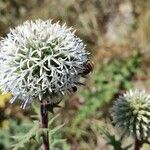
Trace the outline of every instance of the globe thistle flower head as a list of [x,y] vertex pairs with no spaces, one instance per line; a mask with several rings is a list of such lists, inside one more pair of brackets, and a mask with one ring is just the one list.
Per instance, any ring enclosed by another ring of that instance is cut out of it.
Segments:
[[113,121],[114,124],[123,131],[128,134],[132,135],[140,140],[148,140],[148,139],[150,136],[150,95],[148,94],[143,90],[130,90],[118,98],[115,102],[112,108],[111,113]]
[[86,64],[89,60],[88,55],[89,55],[85,50],[85,46],[81,40],[72,32],[72,28],[67,28],[65,24],[61,26],[59,23],[54,23],[50,20],[45,21],[39,20],[33,21],[26,21],[21,25],[10,31],[5,38],[0,41],[0,71],[1,75],[0,80],[2,87],[1,87],[3,91],[12,93],[14,97],[10,100],[12,104],[16,99],[22,100],[22,107],[25,108],[26,104],[32,103],[32,100],[43,100],[49,103],[55,103],[59,102],[67,91],[72,91],[72,88],[76,88],[79,84],[79,80],[83,75],[86,69]]

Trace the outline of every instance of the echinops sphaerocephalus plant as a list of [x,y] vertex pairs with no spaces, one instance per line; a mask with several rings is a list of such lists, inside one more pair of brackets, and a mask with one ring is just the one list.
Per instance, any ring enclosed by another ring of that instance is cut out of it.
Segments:
[[146,93],[145,90],[141,90],[135,89],[137,90],[130,90],[125,93],[121,96],[115,101],[113,106],[111,110],[111,114],[113,121],[114,124],[124,132],[129,134],[141,141],[147,141],[150,136],[150,94]]
[[34,100],[43,100],[51,104],[59,102],[67,91],[72,91],[72,88],[76,88],[80,84],[79,81],[80,77],[82,77],[85,70],[87,69],[85,64],[89,61],[88,54],[85,50],[85,46],[82,41],[82,40],[75,36],[74,31],[72,33],[72,28],[67,28],[65,24],[61,26],[59,23],[52,23],[52,20],[43,21],[39,19],[34,21],[26,21],[21,25],[15,28],[10,30],[6,37],[1,39],[0,44],[0,82],[2,90],[6,92],[10,92],[13,94],[13,98],[10,101],[12,104],[16,99],[21,100],[22,108],[25,108],[27,104],[31,103]]

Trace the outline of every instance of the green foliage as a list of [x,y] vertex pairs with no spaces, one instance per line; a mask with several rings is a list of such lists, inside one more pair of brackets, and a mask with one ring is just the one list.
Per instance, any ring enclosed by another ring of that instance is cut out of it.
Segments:
[[119,91],[120,90],[124,90],[128,89],[132,87],[132,83],[130,81],[136,73],[140,70],[139,66],[141,62],[141,56],[138,52],[137,54],[132,57],[131,57],[124,59],[117,59],[110,62],[103,63],[102,65],[95,69],[95,70],[92,76],[93,82],[93,84],[90,90],[85,90],[81,92],[81,96],[85,99],[85,101],[84,105],[80,106],[80,108],[78,111],[71,124],[73,130],[76,130],[76,127],[86,118],[87,118],[96,113],[96,111],[102,107],[103,106],[110,103],[115,96]]
[[[15,149],[19,149],[19,147],[23,147],[24,143],[25,145],[27,141],[28,142],[29,137],[33,134],[32,133],[31,131],[33,130],[33,125],[32,123],[28,121],[28,122],[25,120],[21,122],[16,118],[12,118],[9,120],[10,124],[9,129],[7,130],[1,129],[0,132],[0,149],[4,150],[8,150],[13,145],[17,147],[13,148]],[[33,144],[33,141],[30,141],[30,145],[28,144],[27,143],[26,148],[30,150],[31,148],[31,150],[38,149],[36,148],[40,145],[36,144]],[[14,144],[14,138],[17,142],[18,139],[19,141],[19,142],[18,146],[16,146],[16,142]],[[12,135],[16,135],[16,137],[14,136]],[[31,130],[29,129],[32,128]],[[27,132],[27,136],[26,134]]]
[[[62,125],[57,126],[53,128],[52,129],[52,125],[57,118],[58,120],[58,116],[60,115],[56,115],[55,117],[50,119],[48,123],[48,128],[46,129],[40,128],[40,123],[39,121],[35,121],[32,123],[26,125],[26,128],[28,128],[28,132],[24,133],[23,132],[17,135],[13,136],[13,138],[15,141],[16,142],[12,145],[13,149],[13,150],[17,150],[22,149],[28,146],[25,145],[31,145],[29,149],[28,147],[29,150],[40,149],[41,145],[42,145],[41,140],[41,134],[47,132],[48,132],[49,139],[50,143],[50,148],[51,150],[55,150],[59,147],[61,147],[65,146],[65,140],[63,139],[61,139],[56,135],[59,130],[64,126]],[[32,149],[31,147],[32,145]],[[28,144],[29,143],[31,144]]]
[[61,130],[64,125],[64,124],[56,126],[57,127],[53,128],[52,127],[53,122],[57,119],[59,115],[56,115],[55,117],[51,119],[48,123],[48,129],[49,127],[48,132],[49,136],[50,148],[52,150],[57,150],[55,149],[63,146],[64,146],[66,141],[65,139],[61,139],[58,135],[59,134],[54,134],[59,131]]
[[14,146],[13,150],[19,150],[17,149],[25,147],[25,143],[26,145],[35,135],[36,137],[36,134],[40,132],[39,123],[38,121],[34,121],[32,128],[26,133],[27,134],[22,133],[19,135],[17,135],[13,136],[14,140],[15,140],[15,144],[12,145],[13,148]]
[[9,140],[8,136],[9,138],[9,132],[7,130],[1,129],[0,130],[0,149],[4,149],[5,150],[5,149],[9,149],[10,138]]
[[130,147],[131,149],[132,144],[129,145],[123,148],[121,147],[123,147],[122,144],[124,139],[124,135],[123,135],[117,140],[115,136],[116,135],[109,134],[111,133],[107,130],[109,129],[107,129],[103,127],[104,128],[100,128],[101,135],[102,134],[103,134],[107,140],[107,144],[111,145],[114,149],[115,150],[129,150]]
[[65,139],[62,139],[60,133],[61,130],[64,125],[56,125],[56,120],[58,120],[59,115],[54,116],[56,117],[50,118],[49,117],[48,128],[46,129],[40,128],[40,117],[38,109],[35,105],[34,108],[34,109],[37,115],[36,115],[33,117],[37,119],[35,121],[27,120],[25,119],[20,122],[20,120],[16,118],[12,118],[8,121],[11,123],[9,129],[9,130],[0,129],[0,149],[4,150],[8,150],[10,148],[14,150],[20,150],[26,149],[30,150],[41,149],[42,145],[41,138],[41,134],[44,132],[48,132],[49,137],[50,145],[51,150],[56,150],[62,148],[66,150],[69,150],[70,148],[66,143]]

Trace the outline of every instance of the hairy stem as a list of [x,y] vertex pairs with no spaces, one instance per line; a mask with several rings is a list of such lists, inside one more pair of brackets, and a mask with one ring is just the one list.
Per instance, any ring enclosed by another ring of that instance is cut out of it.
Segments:
[[136,138],[135,139],[135,143],[134,150],[140,150],[141,146],[142,148],[143,143],[139,140]]
[[[41,108],[40,112],[41,110],[41,127],[44,128],[48,128],[48,112],[45,107],[45,105],[41,103],[40,110]],[[43,145],[44,150],[50,150],[49,143],[48,132],[44,132],[42,135]]]

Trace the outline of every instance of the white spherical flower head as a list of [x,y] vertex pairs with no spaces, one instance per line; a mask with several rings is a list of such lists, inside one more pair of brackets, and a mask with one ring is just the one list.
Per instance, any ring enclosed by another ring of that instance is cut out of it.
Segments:
[[88,61],[88,54],[85,50],[85,46],[81,40],[75,36],[74,32],[71,32],[72,28],[67,28],[66,25],[61,26],[58,22],[53,24],[51,20],[46,21],[38,20],[33,21],[27,21],[21,25],[10,31],[5,38],[0,41],[0,83],[2,86],[2,90],[7,92],[11,92],[14,96],[11,100],[11,104],[17,99],[22,100],[22,107],[25,108],[26,104],[30,103],[34,100],[40,100],[44,99],[49,103],[56,103],[61,100],[66,91],[70,91],[77,88],[79,81],[80,77],[82,77],[87,68],[86,64]]
[[143,90],[130,90],[118,98],[115,102],[112,108],[111,113],[113,120],[114,124],[123,131],[132,135],[140,140],[148,140],[150,137],[150,95],[148,94]]

